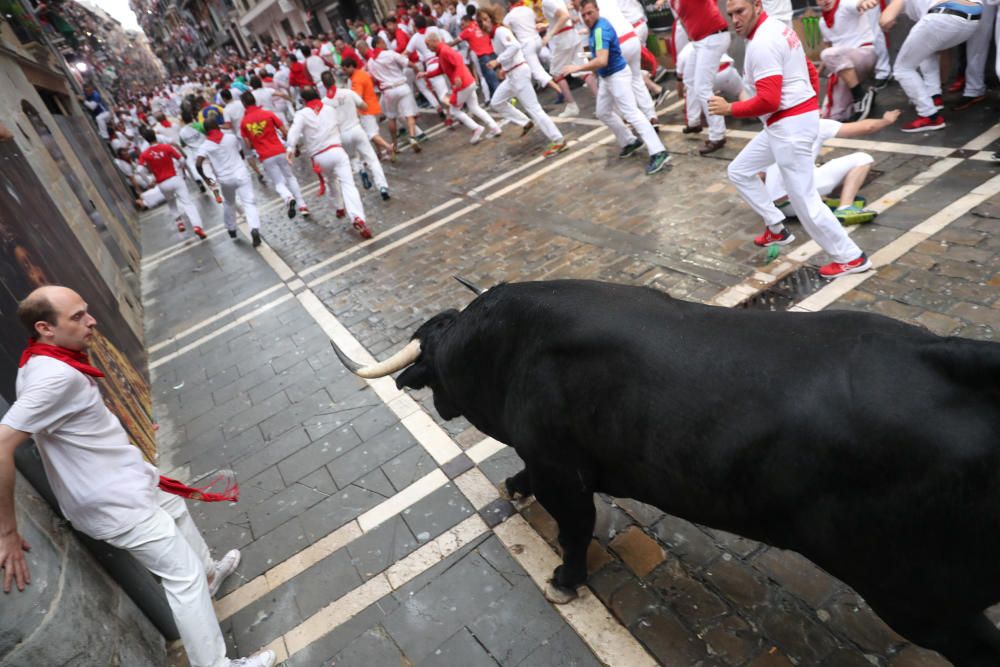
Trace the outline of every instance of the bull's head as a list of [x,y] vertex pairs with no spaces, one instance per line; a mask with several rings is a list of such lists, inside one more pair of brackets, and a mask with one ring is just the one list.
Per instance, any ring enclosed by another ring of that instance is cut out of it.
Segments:
[[[415,390],[429,387],[433,390],[435,407],[443,419],[452,419],[462,414],[440,382],[435,369],[435,352],[440,349],[439,342],[459,316],[459,311],[451,309],[437,314],[419,327],[407,345],[386,360],[367,366],[363,366],[351,359],[331,340],[331,344],[340,361],[354,374],[367,379],[371,379],[388,376],[403,369],[396,381],[397,388],[408,387]],[[472,283],[456,276],[457,280],[478,295],[486,291],[475,287]]]

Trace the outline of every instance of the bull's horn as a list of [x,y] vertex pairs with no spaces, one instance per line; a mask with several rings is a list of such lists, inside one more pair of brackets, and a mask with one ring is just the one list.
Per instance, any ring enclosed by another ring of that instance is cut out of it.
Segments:
[[420,354],[420,343],[418,339],[413,339],[405,347],[387,359],[369,366],[362,366],[348,357],[334,341],[330,341],[335,353],[343,364],[354,374],[367,379],[372,379],[387,376],[414,363]]
[[485,292],[485,290],[478,287],[466,279],[455,274],[454,278],[461,284],[473,292],[478,296]]

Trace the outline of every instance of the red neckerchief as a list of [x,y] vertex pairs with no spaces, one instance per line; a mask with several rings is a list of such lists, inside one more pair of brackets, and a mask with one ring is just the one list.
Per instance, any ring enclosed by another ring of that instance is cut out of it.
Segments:
[[315,99],[309,101],[305,103],[305,106],[311,109],[318,114],[319,114],[323,106],[322,100]]
[[836,0],[831,10],[822,12],[822,16],[828,28],[832,28],[834,26],[835,16],[837,10],[839,6],[839,0]]
[[332,86],[326,90],[326,96],[328,99],[332,99],[336,96],[337,89],[336,85]]
[[510,5],[510,9],[512,9],[518,7],[524,6],[524,2],[523,0],[519,0],[515,2],[514,2]]
[[161,126],[168,128],[172,126],[169,120],[165,119],[159,122]]
[[383,49],[377,48],[373,48],[368,50],[368,59],[373,60],[377,59],[380,54],[385,50]]
[[425,34],[427,29],[426,27],[424,28],[420,28],[416,31],[420,34]]
[[224,135],[220,129],[214,129],[206,133],[206,138],[211,141],[215,143],[220,143]]
[[498,27],[498,26],[494,24],[492,28],[490,33],[490,37],[491,39],[493,38]]
[[24,366],[32,356],[45,356],[60,360],[86,375],[94,377],[105,377],[104,373],[92,366],[86,353],[58,346],[43,343],[29,339],[28,345],[22,353],[19,362],[19,368]]
[[760,26],[768,17],[767,13],[763,10],[757,22],[753,28],[747,36],[748,40],[752,39],[757,30]]

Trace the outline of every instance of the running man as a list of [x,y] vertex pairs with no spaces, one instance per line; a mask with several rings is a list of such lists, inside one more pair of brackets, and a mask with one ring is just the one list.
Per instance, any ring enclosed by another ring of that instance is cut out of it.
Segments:
[[236,218],[236,199],[240,200],[248,224],[250,228],[253,247],[258,247],[261,243],[259,214],[256,205],[255,195],[243,157],[241,141],[233,134],[227,134],[222,132],[215,117],[205,120],[206,139],[198,149],[196,164],[197,171],[205,180],[211,182],[203,170],[203,163],[208,158],[222,193],[224,222],[230,238],[237,239]]
[[178,205],[178,201],[192,227],[192,232],[200,239],[206,238],[199,212],[189,196],[186,184],[177,171],[175,161],[184,161],[184,156],[174,146],[157,142],[154,131],[149,127],[142,127],[139,132],[150,145],[139,157],[138,165],[148,170],[152,174],[161,193],[166,199],[170,212],[174,216],[179,233],[186,230]]
[[265,172],[285,204],[288,218],[294,218],[297,211],[306,217],[311,213],[306,205],[298,182],[284,156],[285,148],[283,141],[285,134],[283,123],[277,115],[270,111],[262,109],[257,105],[255,93],[247,92],[240,97],[245,109],[239,131],[247,146],[253,148],[262,164]]
[[414,152],[422,152],[418,142],[426,139],[425,135],[419,131],[416,125],[417,105],[411,88],[406,77],[406,72],[409,68],[416,69],[408,59],[395,51],[387,50],[381,38],[375,37],[375,48],[368,49],[366,45],[358,45],[367,61],[368,72],[379,82],[382,93],[382,103],[392,139],[394,153],[398,135],[397,130],[397,119],[402,117],[406,123],[409,140]]
[[745,81],[754,94],[749,99],[731,104],[721,97],[715,96],[709,100],[709,113],[739,117],[760,117],[765,128],[751,140],[728,167],[729,178],[746,202],[765,220],[765,232],[753,240],[756,245],[763,247],[790,244],[795,238],[784,225],[785,215],[774,206],[759,175],[772,163],[777,163],[793,209],[806,231],[833,260],[819,269],[820,275],[829,279],[871,269],[871,262],[846,233],[831,211],[823,202],[816,189],[813,148],[819,133],[818,74],[806,57],[801,43],[793,29],[764,13],[760,0],[727,0],[727,9],[735,31],[747,40],[745,59]]
[[[438,57],[438,64],[451,85],[452,94],[449,101],[452,116],[473,132],[470,143],[478,143],[488,127],[487,139],[501,135],[501,129],[490,115],[479,106],[476,93],[477,87],[471,72],[458,52],[454,49],[441,41],[437,33],[426,35],[426,47]],[[469,114],[484,123],[485,127],[476,123]],[[462,110],[462,106],[468,106],[469,115]],[[560,150],[566,149],[564,142]]]
[[[560,74],[566,76],[579,72],[595,72],[599,78],[596,114],[614,133],[621,149],[619,157],[627,157],[644,145],[649,153],[650,159],[645,171],[648,176],[659,172],[670,158],[652,125],[637,106],[631,74],[628,64],[622,54],[618,38],[610,22],[602,17],[596,0],[583,0],[580,5],[582,19],[590,30],[590,51],[595,57],[583,65],[567,65]],[[625,126],[622,117],[640,134],[639,139]]]

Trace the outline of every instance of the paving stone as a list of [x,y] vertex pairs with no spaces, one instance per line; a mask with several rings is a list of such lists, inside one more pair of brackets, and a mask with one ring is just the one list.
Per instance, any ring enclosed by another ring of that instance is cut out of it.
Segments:
[[520,512],[524,519],[551,545],[556,545],[558,536],[558,526],[556,522],[540,503],[536,501],[520,508]]
[[659,613],[662,609],[663,605],[659,597],[649,587],[639,580],[634,578],[629,578],[609,596],[610,609],[622,624],[629,627],[642,618]]
[[665,612],[645,618],[634,627],[634,634],[656,658],[663,665],[685,665],[691,667],[707,667],[714,664],[707,652],[703,642],[675,618]]
[[761,650],[761,637],[755,636],[751,627],[742,619],[732,614],[722,619],[715,625],[699,634],[705,642],[708,653],[716,660],[725,665],[744,665],[755,655]]
[[474,553],[461,559],[413,595],[405,598],[399,608],[386,619],[384,626],[391,637],[409,659],[417,663],[432,654],[435,649],[467,623],[489,609],[491,604],[511,589],[511,585],[479,555]]
[[829,633],[814,620],[786,600],[781,599],[771,604],[762,616],[761,623],[764,630],[783,650],[791,659],[801,664],[820,664],[833,651],[837,648],[836,643]]
[[637,526],[629,526],[625,531],[618,534],[609,544],[609,548],[618,555],[634,574],[641,578],[645,577],[664,561],[666,554],[663,548]]
[[704,566],[714,561],[722,555],[722,551],[715,544],[708,535],[695,525],[680,518],[665,514],[653,527],[653,532],[660,541],[667,546],[670,554],[676,556],[685,562],[697,566]]
[[401,517],[395,516],[348,544],[346,548],[351,558],[351,563],[358,572],[363,580],[368,580],[418,548],[419,544]]
[[422,447],[417,446],[409,449],[380,466],[382,471],[387,477],[398,492],[437,468],[435,461]]
[[375,628],[394,610],[398,607],[399,603],[391,595],[382,598],[307,646],[284,662],[282,667],[316,667],[320,665],[326,667],[334,664],[334,657],[349,646],[357,638],[370,629]]
[[402,426],[393,426],[357,447],[348,449],[329,464],[329,469],[335,482],[341,488],[362,477],[417,444],[411,433]]
[[304,429],[298,428],[287,432],[268,444],[266,448],[234,461],[234,469],[237,474],[238,479],[250,478],[291,455],[297,451],[309,445],[310,441]]
[[770,548],[758,554],[754,561],[754,566],[782,585],[785,589],[816,609],[823,605],[837,590],[843,588],[842,584],[810,561],[797,553],[774,548]]
[[649,579],[649,583],[664,597],[680,619],[692,625],[701,625],[710,620],[724,616],[728,611],[728,606],[713,592],[706,586],[706,582],[697,580],[691,577],[677,560],[671,559],[664,562]]
[[249,655],[272,641],[289,629],[300,623],[304,618],[297,608],[294,589],[282,588],[269,593],[232,615],[232,623],[234,639],[240,655]]
[[296,482],[328,496],[333,495],[337,489],[328,471],[325,467],[317,470]]
[[299,515],[309,544],[319,540],[384,500],[383,496],[353,485],[348,485],[308,509]]
[[351,557],[344,548],[323,559],[295,577],[284,585],[292,589],[299,610],[303,618],[308,618],[332,602],[339,599],[363,582],[351,564]]
[[350,425],[357,433],[362,440],[367,440],[388,428],[398,423],[399,419],[389,408],[383,405],[375,407],[371,409],[359,416],[351,420]]
[[335,657],[334,662],[339,667],[370,667],[374,665],[405,665],[404,658],[399,649],[390,637],[382,627],[377,626],[374,628],[366,631],[349,645]]
[[268,498],[266,502],[259,503],[248,511],[252,530],[257,538],[264,535],[291,518],[302,514],[305,510],[328,497],[306,486],[296,484]]
[[524,468],[524,464],[513,448],[505,448],[479,464],[479,468],[487,477],[492,482],[498,485],[509,477],[514,475]]
[[466,628],[462,628],[435,650],[424,660],[420,662],[419,667],[451,667],[458,665],[473,667],[496,667],[498,663],[490,655],[487,651]]
[[518,667],[597,667],[601,664],[594,656],[572,628],[566,626],[539,644],[524,660],[518,663]]
[[466,455],[462,453],[452,459],[441,466],[442,470],[449,479],[453,479],[474,467],[474,462]]
[[299,518],[292,518],[279,526],[269,533],[249,544],[241,550],[241,563],[236,572],[242,578],[244,583],[277,565],[296,553],[307,547],[313,540],[308,539],[303,523]]
[[501,665],[516,665],[529,655],[537,646],[563,628],[566,623],[545,599],[532,581],[524,581],[504,595],[490,595],[493,591],[484,591],[493,598],[486,610],[467,626],[477,639]]
[[602,494],[596,494],[595,499],[596,516],[594,530],[594,535],[603,545],[608,546],[617,536],[633,525],[633,519],[619,507],[611,502],[610,498]]
[[769,603],[768,589],[764,577],[742,562],[732,557],[727,558],[723,557],[717,560],[705,569],[706,580],[729,602],[746,611],[753,611]]
[[401,516],[414,536],[420,544],[428,542],[472,515],[474,510],[457,487],[449,483],[402,511]]
[[495,536],[490,535],[475,549],[483,558],[513,586],[517,586],[529,578],[526,572],[514,561],[509,552]]
[[493,528],[515,514],[516,510],[512,503],[503,498],[498,498],[479,510],[479,514],[483,518],[487,525]]
[[891,667],[945,667],[952,664],[937,653],[912,645],[905,648],[889,663]]
[[386,498],[392,497],[395,491],[388,479],[380,469],[376,468],[361,478],[355,480],[354,485],[378,494]]
[[862,598],[852,591],[842,591],[824,607],[830,618],[829,624],[837,629],[838,633],[846,637],[863,650],[867,652],[884,655],[907,641],[897,634],[878,617]]
[[354,431],[346,426],[329,432],[320,439],[312,442],[307,446],[301,448],[278,463],[277,468],[286,484],[290,484],[303,478],[317,470],[323,468],[329,463],[361,444],[360,440]]

